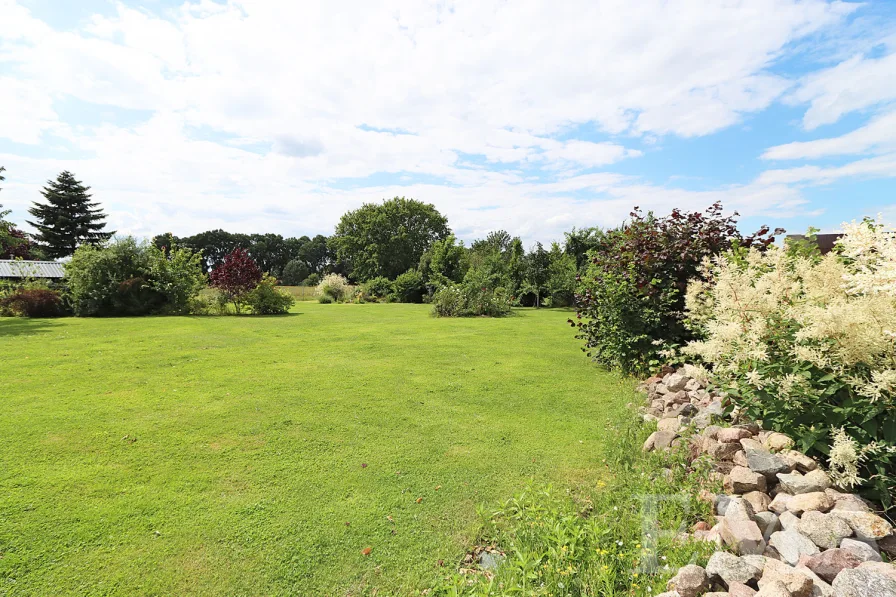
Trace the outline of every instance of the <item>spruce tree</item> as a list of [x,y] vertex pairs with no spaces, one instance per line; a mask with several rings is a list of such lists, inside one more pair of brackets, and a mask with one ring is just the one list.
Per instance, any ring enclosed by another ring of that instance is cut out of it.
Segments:
[[53,181],[49,181],[42,191],[46,204],[35,203],[28,211],[37,220],[27,222],[39,232],[34,237],[44,246],[47,255],[54,259],[72,255],[77,247],[82,244],[99,244],[109,239],[115,232],[103,232],[105,215],[99,207],[99,203],[90,201],[89,187],[85,186],[68,171],[64,171]]

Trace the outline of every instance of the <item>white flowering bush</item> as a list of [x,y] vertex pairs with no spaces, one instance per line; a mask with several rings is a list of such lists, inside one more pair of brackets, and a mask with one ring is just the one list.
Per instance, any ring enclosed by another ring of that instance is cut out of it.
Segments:
[[327,274],[317,286],[317,292],[320,298],[331,299],[331,301],[340,302],[346,299],[350,295],[352,288],[349,284],[347,279],[343,276],[338,274]]
[[[843,485],[864,484],[875,489],[876,497],[888,505],[896,474],[891,446],[896,445],[896,307],[896,235],[880,222],[867,221],[843,225],[845,233],[835,251],[823,257],[771,247],[764,252],[753,250],[731,250],[704,264],[702,278],[689,284],[685,303],[690,324],[702,339],[688,344],[683,351],[710,366],[715,380],[745,412],[770,427],[793,435],[808,454],[830,456],[831,468]],[[859,446],[875,446],[874,452],[847,449],[849,439]],[[830,450],[834,439],[839,437],[837,449]]]

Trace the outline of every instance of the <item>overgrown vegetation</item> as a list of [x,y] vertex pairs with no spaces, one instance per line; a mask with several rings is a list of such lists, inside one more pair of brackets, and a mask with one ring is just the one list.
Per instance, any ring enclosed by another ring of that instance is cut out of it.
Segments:
[[[866,221],[844,225],[845,234],[838,243],[838,250],[822,257],[801,244],[785,249],[770,246],[765,250],[738,248],[724,253],[705,265],[700,276],[689,285],[687,305],[690,327],[702,338],[683,349],[686,355],[699,358],[711,367],[716,380],[745,412],[770,427],[790,434],[810,456],[830,456],[831,471],[836,481],[846,487],[864,484],[885,506],[891,506],[896,483],[896,413],[892,407],[896,384],[896,236],[878,222]],[[835,437],[841,428],[854,443],[841,440],[841,449],[831,452]]]
[[150,244],[137,242],[132,236],[113,240],[105,247],[88,244],[81,245],[65,265],[67,294],[75,315],[88,316],[167,314],[183,314],[189,311],[191,302],[205,285],[205,278],[200,269],[199,256],[188,249],[169,247],[167,253]]
[[692,331],[685,325],[684,304],[688,281],[700,275],[700,266],[703,260],[735,246],[762,250],[774,240],[766,227],[745,238],[736,227],[736,215],[724,216],[721,204],[715,203],[703,213],[674,210],[666,217],[657,217],[652,212],[645,215],[635,208],[628,222],[595,238],[588,253],[589,263],[577,289],[577,321],[571,323],[578,327],[578,337],[584,341],[586,352],[599,364],[628,373],[643,374],[662,365],[666,351],[694,339]]
[[604,596],[655,595],[665,591],[665,582],[683,565],[694,562],[703,564],[715,545],[679,539],[678,533],[689,530],[696,521],[712,519],[711,505],[698,499],[701,489],[719,490],[711,480],[709,460],[690,461],[687,449],[667,454],[643,454],[639,448],[648,432],[631,412],[615,413],[606,424],[605,433],[615,441],[604,456],[601,479],[592,485],[568,489],[534,485],[493,509],[479,508],[483,523],[479,544],[495,550],[488,558],[498,566],[489,570],[474,558],[461,566],[461,573],[448,575],[435,594],[457,596],[533,595]]

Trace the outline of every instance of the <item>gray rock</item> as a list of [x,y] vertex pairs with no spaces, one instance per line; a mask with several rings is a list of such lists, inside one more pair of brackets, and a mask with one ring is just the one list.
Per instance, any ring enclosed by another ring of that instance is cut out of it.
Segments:
[[664,432],[668,432],[677,433],[681,426],[678,420],[679,419],[665,418],[658,421],[657,427],[658,431]]
[[772,499],[767,494],[757,491],[749,492],[743,495],[743,499],[749,503],[753,508],[754,513],[763,512],[768,511],[768,507]]
[[813,459],[795,450],[784,450],[777,455],[793,470],[796,470],[802,473],[806,473],[818,468],[817,462]]
[[822,579],[811,570],[802,565],[797,565],[794,570],[808,577],[812,582],[812,589],[810,593],[811,597],[834,597],[832,588],[829,583],[828,583]]
[[774,512],[780,515],[785,512],[788,511],[787,506],[793,496],[787,493],[779,492],[774,497],[768,507],[770,511]]
[[726,514],[728,506],[730,505],[733,500],[738,499],[729,495],[721,494],[717,494],[714,499],[714,509],[716,514],[720,516],[724,516]]
[[736,498],[731,500],[726,509],[725,518],[732,521],[751,521],[755,513],[751,504],[747,501],[741,498]]
[[741,442],[744,449],[749,468],[755,472],[762,474],[770,479],[774,479],[775,475],[790,470],[791,468],[786,461],[761,446],[757,447],[752,444],[754,443],[758,445],[758,442],[749,443]]
[[800,520],[801,519],[791,512],[787,511],[779,515],[779,520],[781,525],[784,530],[794,529],[795,530]]
[[802,516],[797,526],[799,532],[812,540],[821,550],[837,548],[842,540],[854,534],[851,528],[845,521],[834,516],[816,511],[806,511]]
[[781,581],[776,580],[767,584],[758,591],[755,597],[793,597],[793,595]]
[[674,577],[668,581],[666,588],[670,590],[675,591],[682,597],[697,597],[703,593],[709,586],[706,572],[702,567],[694,565],[686,565],[679,569],[678,573]]
[[815,470],[804,475],[798,472],[788,473],[778,473],[777,477],[780,482],[783,489],[788,493],[795,495],[816,492],[822,492],[831,487],[831,482],[827,474],[819,470]]
[[889,522],[878,516],[869,512],[861,512],[845,510],[832,510],[831,514],[846,521],[848,525],[852,528],[858,538],[863,539],[873,539],[877,540],[889,536],[892,532],[892,527]]
[[811,556],[819,553],[819,548],[808,538],[795,530],[791,529],[773,533],[769,541],[769,545],[773,547],[781,556],[782,560],[793,566],[799,562],[801,556],[806,555]]
[[743,558],[738,557],[730,553],[720,551],[714,553],[710,558],[706,568],[706,572],[711,580],[720,580],[727,585],[734,583],[741,583],[745,584],[753,581],[757,581],[762,575],[762,569],[750,563]]
[[843,570],[833,581],[832,586],[837,597],[896,597],[896,581],[881,573],[868,569],[857,568]]
[[751,554],[762,554],[765,548],[766,544],[757,524],[753,521],[739,521],[723,518],[719,525],[719,532],[723,541],[735,551],[738,555]]
[[690,378],[680,373],[672,373],[664,383],[669,392],[677,392],[685,389]]
[[835,501],[834,510],[841,510],[867,512],[872,512],[872,508],[869,503],[858,495],[838,492],[832,489],[829,489],[824,492]]
[[796,514],[800,514],[807,511],[817,511],[826,512],[834,505],[831,499],[823,492],[812,492],[810,493],[804,493],[793,496],[787,501],[787,509]]
[[812,580],[805,575],[798,572],[793,568],[777,560],[771,560],[766,563],[763,575],[758,584],[761,590],[768,585],[777,582],[782,583],[790,595],[802,597],[810,597],[812,590]]
[[754,515],[753,519],[759,527],[761,532],[765,538],[770,537],[772,533],[779,531],[782,527],[779,518],[775,513],[768,511],[758,512]]
[[720,595],[728,595],[728,597],[754,597],[756,594],[756,590],[743,583],[731,583],[728,588],[728,593],[723,593]]
[[675,432],[663,431],[658,431],[651,434],[645,442],[641,449],[646,452],[656,450],[668,450],[676,436]]
[[841,542],[839,547],[851,553],[864,562],[881,562],[882,558],[875,546],[868,541],[863,541],[858,539],[848,538],[844,538]]
[[794,441],[789,436],[779,433],[770,433],[764,440],[764,445],[771,450],[776,451],[780,451],[789,449],[793,447]]
[[[766,481],[764,476],[754,472],[747,468],[735,466],[725,478],[724,483],[724,487],[729,493],[742,494],[754,491],[764,492],[766,488]],[[720,444],[723,445],[735,445],[733,444]]]

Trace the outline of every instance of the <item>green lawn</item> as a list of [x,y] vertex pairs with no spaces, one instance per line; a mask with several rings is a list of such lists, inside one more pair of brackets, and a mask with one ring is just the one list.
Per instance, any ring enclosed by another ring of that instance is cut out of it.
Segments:
[[305,302],[283,317],[189,317],[116,319],[0,320],[0,595],[415,595],[448,567],[454,567],[479,528],[476,507],[508,498],[533,478],[561,485],[594,485],[599,481],[603,448],[615,439],[605,433],[606,421],[633,399],[632,382],[596,370],[580,350],[563,311],[523,310],[506,319],[436,319],[425,305],[323,305]]

